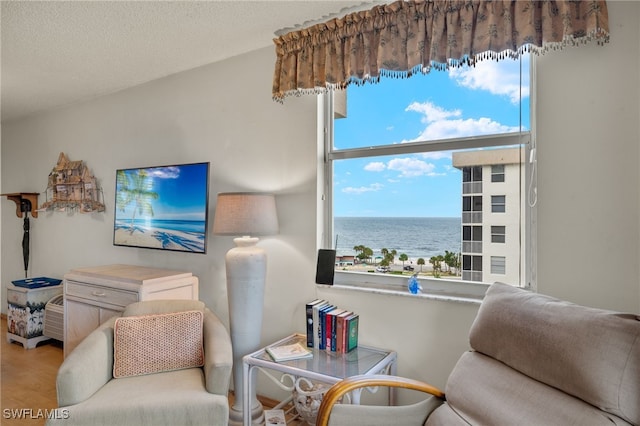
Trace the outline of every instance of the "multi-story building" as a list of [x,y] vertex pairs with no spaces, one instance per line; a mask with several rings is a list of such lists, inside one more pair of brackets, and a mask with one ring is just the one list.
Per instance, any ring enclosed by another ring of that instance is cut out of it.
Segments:
[[521,148],[503,148],[496,149],[453,152],[452,165],[462,171],[462,279],[467,281],[500,282],[517,283],[521,281],[524,251],[521,246],[524,240],[524,207],[521,194],[525,187],[523,155]]

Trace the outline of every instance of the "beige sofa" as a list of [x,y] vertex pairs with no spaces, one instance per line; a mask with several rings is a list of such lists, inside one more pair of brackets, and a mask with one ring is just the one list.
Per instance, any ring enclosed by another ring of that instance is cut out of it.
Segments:
[[[360,376],[337,383],[325,394],[318,417],[318,425],[428,425],[524,425],[528,426],[607,425],[638,425],[640,421],[640,316],[584,307],[503,284],[494,284],[489,289],[470,331],[470,350],[462,355],[449,377],[444,392],[422,382],[385,376],[368,377]],[[398,407],[332,405],[345,393],[355,389],[375,385],[385,385],[418,390],[436,395],[416,405]]]
[[203,312],[203,330],[204,366],[122,378],[113,379],[114,347],[114,325],[116,318],[112,318],[90,334],[67,356],[59,370],[57,378],[57,395],[59,407],[52,419],[48,419],[47,425],[115,425],[148,426],[167,425],[173,426],[190,425],[226,425],[228,421],[228,393],[233,359],[229,334],[218,318],[200,301],[186,300],[161,300],[134,303],[126,308],[121,316],[125,317],[198,310]]

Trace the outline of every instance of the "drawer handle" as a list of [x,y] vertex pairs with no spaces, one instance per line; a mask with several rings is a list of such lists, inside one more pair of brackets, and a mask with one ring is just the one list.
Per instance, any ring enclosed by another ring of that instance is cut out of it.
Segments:
[[106,295],[107,294],[101,291],[94,291],[93,290],[92,295],[99,297],[105,297]]

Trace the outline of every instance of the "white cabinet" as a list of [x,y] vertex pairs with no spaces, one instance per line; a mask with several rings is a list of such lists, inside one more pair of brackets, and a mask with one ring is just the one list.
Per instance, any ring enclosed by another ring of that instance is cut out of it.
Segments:
[[119,264],[73,269],[64,275],[64,353],[65,357],[92,331],[108,319],[121,313],[127,305],[138,301],[162,299],[198,299],[198,278],[188,272]]

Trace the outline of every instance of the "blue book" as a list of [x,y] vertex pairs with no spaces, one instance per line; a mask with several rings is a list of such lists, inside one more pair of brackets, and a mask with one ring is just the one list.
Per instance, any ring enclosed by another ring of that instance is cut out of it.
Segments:
[[314,347],[314,338],[313,315],[313,306],[324,301],[321,299],[317,299],[306,304],[305,314],[306,318],[306,323],[307,347]]
[[329,304],[319,309],[319,342],[318,349],[326,349],[326,313],[332,310],[336,308],[334,305]]
[[328,321],[327,322],[327,326],[330,331],[330,335],[327,335],[327,344],[326,349],[335,352],[336,350],[337,326],[337,316],[341,314],[346,311],[343,309],[335,309],[327,314]]
[[321,332],[320,327],[319,312],[322,307],[329,305],[328,301],[324,300],[319,303],[312,306],[312,310],[313,332],[313,348],[319,348],[320,344],[320,340]]

